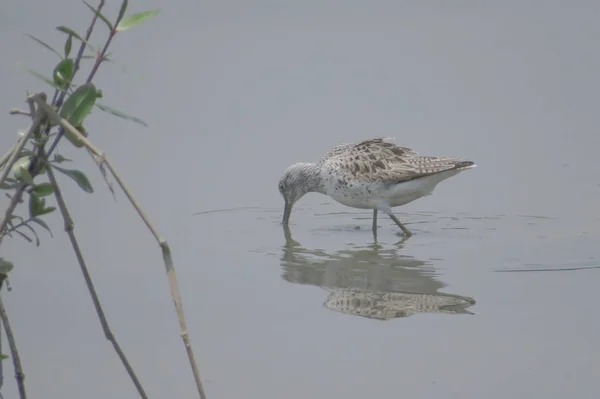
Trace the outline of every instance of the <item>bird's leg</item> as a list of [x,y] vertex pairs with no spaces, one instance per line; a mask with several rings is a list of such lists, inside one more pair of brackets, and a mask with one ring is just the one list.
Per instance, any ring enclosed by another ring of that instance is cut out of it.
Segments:
[[373,219],[372,230],[375,237],[377,236],[377,209],[374,209],[373,212]]
[[397,218],[391,211],[392,210],[390,210],[386,212],[391,219],[401,228],[404,233],[405,236],[408,237],[412,236],[412,234]]

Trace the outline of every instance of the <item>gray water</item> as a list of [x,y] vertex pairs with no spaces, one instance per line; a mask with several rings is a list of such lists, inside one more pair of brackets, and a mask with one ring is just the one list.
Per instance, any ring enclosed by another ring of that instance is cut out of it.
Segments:
[[[160,2],[130,2],[132,11],[161,7],[162,15],[115,38],[115,65],[104,65],[97,78],[107,104],[148,121],[149,129],[96,112],[89,119],[90,138],[108,154],[172,249],[190,335],[209,398],[565,398],[592,399],[600,395],[600,330],[595,293],[600,282],[600,176],[598,119],[600,3],[591,1],[419,2],[383,1],[260,1]],[[60,181],[75,221],[77,233],[111,326],[151,398],[190,398],[196,396],[158,247],[121,192],[114,201],[94,163],[81,151],[65,146],[60,150],[88,174],[97,192],[89,196],[63,177]],[[43,233],[39,249],[17,239],[3,241],[2,255],[16,264],[11,277],[12,292],[2,291],[21,353],[30,398],[128,398],[137,396],[109,342],[105,340],[58,214],[48,217],[55,238]],[[480,166],[441,183],[433,194],[394,211],[415,234],[404,242],[393,222],[381,216],[377,243],[372,238],[370,212],[346,208],[319,194],[309,194],[295,206],[288,235],[280,224],[283,206],[276,182],[287,166],[298,161],[315,161],[334,145],[375,136],[389,136],[425,155],[462,155]],[[23,106],[24,92],[48,89],[20,69],[22,65],[49,73],[57,59],[21,34],[29,32],[61,47],[64,36],[52,30],[61,23],[83,32],[90,13],[77,1],[7,1],[0,6],[2,148],[7,149],[28,120],[6,114],[10,107]],[[17,397],[11,362],[4,361],[4,398]],[[111,17],[119,5],[107,1]]]

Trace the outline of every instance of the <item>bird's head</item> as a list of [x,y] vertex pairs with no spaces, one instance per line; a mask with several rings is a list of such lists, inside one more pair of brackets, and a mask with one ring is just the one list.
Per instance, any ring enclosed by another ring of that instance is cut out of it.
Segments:
[[318,174],[314,164],[308,163],[296,163],[288,168],[284,173],[279,181],[278,187],[280,192],[283,197],[285,203],[282,223],[286,225],[288,224],[292,208],[297,201],[307,193],[313,191],[317,191],[318,185]]

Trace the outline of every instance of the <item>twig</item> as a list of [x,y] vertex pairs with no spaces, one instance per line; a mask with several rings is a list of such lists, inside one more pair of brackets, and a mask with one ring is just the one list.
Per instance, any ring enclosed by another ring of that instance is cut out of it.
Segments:
[[[123,17],[120,13],[114,25],[114,29],[110,32],[108,37],[101,52],[97,54],[95,62],[86,80],[87,83],[91,82],[103,61],[109,46],[116,34],[116,28]],[[73,78],[79,69],[80,61],[81,61],[86,44],[90,37],[98,15],[95,13],[85,38],[85,42],[82,42],[75,62]],[[61,126],[54,140],[46,152],[47,156],[50,156],[56,148],[64,133],[64,128]],[[51,104],[55,105],[59,109],[67,92],[62,92],[56,101]],[[102,9],[105,2],[104,0],[100,0],[99,4],[96,10],[99,13]]]
[[[3,363],[4,362],[0,361],[0,399],[3,399],[1,392],[2,386],[3,388],[4,378],[4,372]],[[0,333],[0,353],[2,353],[2,336]],[[0,320],[0,324],[2,324],[1,322],[1,318]]]
[[[6,210],[5,215],[0,225],[0,233],[2,233],[6,228],[17,205],[21,200],[23,194],[25,190],[26,184],[21,184],[21,185],[13,196],[9,205]],[[0,244],[1,244],[3,236],[0,236]]]
[[82,253],[74,233],[74,224],[69,212],[51,167],[47,166],[47,174],[54,189],[54,193],[65,224],[65,231],[67,232],[85,280],[106,338],[111,342],[126,370],[133,382],[141,397],[147,399],[147,396],[133,369],[122,350],[110,328],[97,294]]
[[43,99],[38,96],[33,98],[37,104],[47,115],[49,119],[74,135],[95,155],[101,159],[108,167],[117,182],[127,197],[157,241],[161,249],[164,263],[167,273],[169,281],[171,294],[179,321],[181,330],[181,334],[187,353],[199,394],[201,399],[205,399],[206,397],[191,344],[183,311],[183,307],[170,250],[167,241],[161,237],[151,222],[119,175],[106,158],[103,152],[84,136],[67,121],[59,116]]
[[116,202],[116,195],[112,182],[110,182],[102,159],[93,154],[87,147],[86,150],[96,163],[98,167],[105,182],[113,196]]
[[[22,150],[29,139],[34,133],[38,131],[44,119],[45,113],[43,112],[37,112],[34,119],[33,123],[28,131],[25,135],[19,142],[14,150],[10,156],[5,167],[2,172],[0,179],[0,185],[4,183],[4,181],[12,168]],[[42,96],[38,94],[35,98],[42,98]]]
[[[0,158],[0,168],[2,168],[8,160],[15,150],[19,143],[18,141],[11,149]],[[19,138],[20,141],[23,138]]]
[[13,225],[11,221],[7,227],[9,227],[6,232],[7,235],[14,231],[16,231],[20,228],[24,226],[25,226],[29,227],[29,223],[36,217],[29,217],[28,219],[24,219],[19,223],[15,225]]
[[12,357],[19,394],[20,399],[26,399],[26,394],[24,382],[25,376],[23,372],[19,354],[16,345],[15,340],[2,299],[0,296],[0,317],[2,321],[10,348],[11,353],[11,357]]
[[[94,14],[92,21],[86,33],[85,42],[81,43],[74,65],[74,75],[79,69],[81,60],[86,47],[89,40],[93,31],[93,29],[97,20],[97,14]],[[101,12],[105,2],[104,0],[100,0],[98,7],[96,9],[97,12]]]
[[[15,146],[7,161],[0,177],[0,185],[4,183],[4,181],[8,175],[22,150],[29,139],[34,133],[38,132],[46,116],[46,112],[36,112],[33,118],[33,122],[29,130],[26,134]],[[21,184],[12,198],[10,204],[6,210],[5,215],[0,225],[0,233],[4,231],[17,205],[21,200],[26,184]],[[32,110],[34,109],[33,104],[35,99],[37,99],[45,104],[46,95],[43,93],[29,96],[27,100]]]
[[14,230],[14,232],[18,234],[23,238],[30,243],[34,242],[33,241],[30,237],[23,233],[17,230]]
[[[86,47],[92,34],[96,22],[98,18],[97,14],[95,13],[86,33],[84,40],[81,44],[74,62],[74,69],[73,76],[70,78],[73,80],[79,69],[81,60]],[[51,104],[57,108],[59,110],[62,105],[67,92],[66,90],[61,91],[55,90],[55,92]],[[50,156],[55,149],[64,132],[61,127],[55,139],[48,150],[46,151],[46,155]],[[96,10],[99,14],[105,4],[105,0],[100,0]],[[48,136],[50,132],[51,126],[49,125],[45,130],[44,134]],[[39,154],[41,153],[41,148]]]
[[9,112],[10,115],[22,115],[31,117],[32,115],[28,112],[18,108],[11,108]]

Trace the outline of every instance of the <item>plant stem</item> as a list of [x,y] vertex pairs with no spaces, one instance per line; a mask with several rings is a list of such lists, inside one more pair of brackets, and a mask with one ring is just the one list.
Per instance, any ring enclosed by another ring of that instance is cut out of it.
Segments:
[[105,158],[105,163],[133,206],[154,236],[158,243],[161,249],[164,263],[167,273],[170,285],[171,294],[179,321],[181,330],[181,334],[188,356],[199,394],[201,399],[205,399],[206,396],[200,376],[198,368],[192,348],[183,311],[182,301],[176,276],[170,249],[166,240],[161,237],[135,199],[130,191],[111,164]]
[[6,178],[10,172],[14,164],[17,160],[21,152],[31,136],[40,129],[41,126],[44,119],[45,113],[43,112],[37,112],[35,116],[34,120],[30,128],[23,138],[19,141],[9,158],[4,169],[3,168],[2,173],[0,176],[0,185],[3,184]]
[[[96,60],[90,72],[86,81],[87,83],[91,82],[97,72],[112,41],[117,32],[116,33],[116,28],[124,15],[119,15],[114,25],[114,29],[110,33],[100,53],[96,55]],[[64,133],[64,128],[61,126],[54,140],[47,151],[47,156],[50,156],[56,148]],[[82,42],[79,52],[75,61],[74,73],[73,77],[74,77],[79,68],[80,61],[84,51],[86,44]],[[85,38],[86,42],[88,41],[97,18],[96,13],[94,16]],[[63,92],[56,102],[52,104],[60,107],[67,92]],[[104,0],[101,0],[96,10],[100,12],[104,5]]]
[[46,112],[49,119],[74,135],[95,155],[105,163],[135,209],[157,241],[161,249],[164,263],[167,273],[172,297],[181,328],[181,334],[187,353],[199,394],[201,399],[206,399],[205,393],[191,344],[183,311],[182,301],[171,255],[170,249],[166,240],[162,238],[132,194],[116,170],[106,158],[103,152],[84,136],[67,121],[59,116],[41,97],[33,97],[39,108]]
[[24,382],[25,376],[23,372],[19,354],[16,345],[14,335],[9,322],[7,313],[0,295],[0,317],[4,326],[5,331],[10,348],[11,353],[11,357],[12,357],[19,394],[20,399],[26,399],[26,394]]
[[85,261],[74,232],[74,224],[67,207],[53,172],[51,166],[47,166],[47,174],[54,189],[54,193],[65,224],[65,229],[70,240],[92,299],[104,333],[107,340],[111,342],[113,346],[135,386],[139,394],[142,398],[147,399],[147,396],[133,369],[122,350],[110,328],[97,294]]
[[[46,112],[36,112],[33,116],[33,122],[29,130],[26,134],[15,146],[7,161],[0,177],[0,184],[4,183],[5,180],[25,145],[29,139],[33,134],[38,132],[46,116]],[[12,198],[10,203],[0,224],[0,234],[2,234],[6,228],[17,205],[21,199],[26,186],[27,185],[23,183],[16,191]],[[43,93],[29,96],[27,100],[33,112],[34,109],[33,104],[35,99],[37,99],[45,104],[46,95]],[[0,244],[2,242],[0,236]]]
[[[81,43],[79,50],[74,62],[74,71],[71,79],[73,80],[79,69],[81,60],[86,47],[89,40],[98,17],[95,13],[86,33],[85,42]],[[47,156],[51,155],[57,146],[64,133],[64,129],[60,128],[54,140],[46,152]],[[57,90],[52,101],[52,105],[59,109],[62,105],[67,92],[66,90],[58,94]],[[100,0],[96,11],[100,12],[105,4],[105,0]],[[94,69],[97,70],[102,59],[101,57],[100,61],[96,60],[96,64],[94,65]],[[45,136],[49,134],[51,128],[49,125],[45,132]],[[88,78],[90,81],[93,76],[91,73]],[[105,46],[105,52],[107,47]]]
[[11,149],[0,158],[0,168],[2,168],[14,152],[17,147],[19,143],[17,142]]
[[[3,363],[4,362],[0,361],[0,392],[2,388],[4,381],[4,372]],[[0,353],[4,353],[2,351],[2,336],[0,333]],[[0,399],[3,399],[1,393],[0,394]],[[1,319],[0,320],[0,324],[2,324]],[[0,287],[1,289],[1,284]]]
[[[21,185],[14,194],[8,207],[6,210],[5,215],[3,219],[0,223],[0,234],[5,230],[18,203],[20,202],[26,186],[25,184],[21,184]],[[0,245],[2,242],[2,238],[5,236],[0,235]]]
[[[98,18],[96,14],[94,14],[92,21],[86,33],[85,42],[82,42],[75,60],[74,67],[74,75],[79,69],[81,60],[86,47],[89,40],[93,31],[93,29]],[[105,1],[101,0],[96,10],[99,12],[101,11],[104,5]]]
[[10,115],[21,115],[31,117],[31,114],[28,112],[21,109],[16,108],[12,108],[9,112]]

